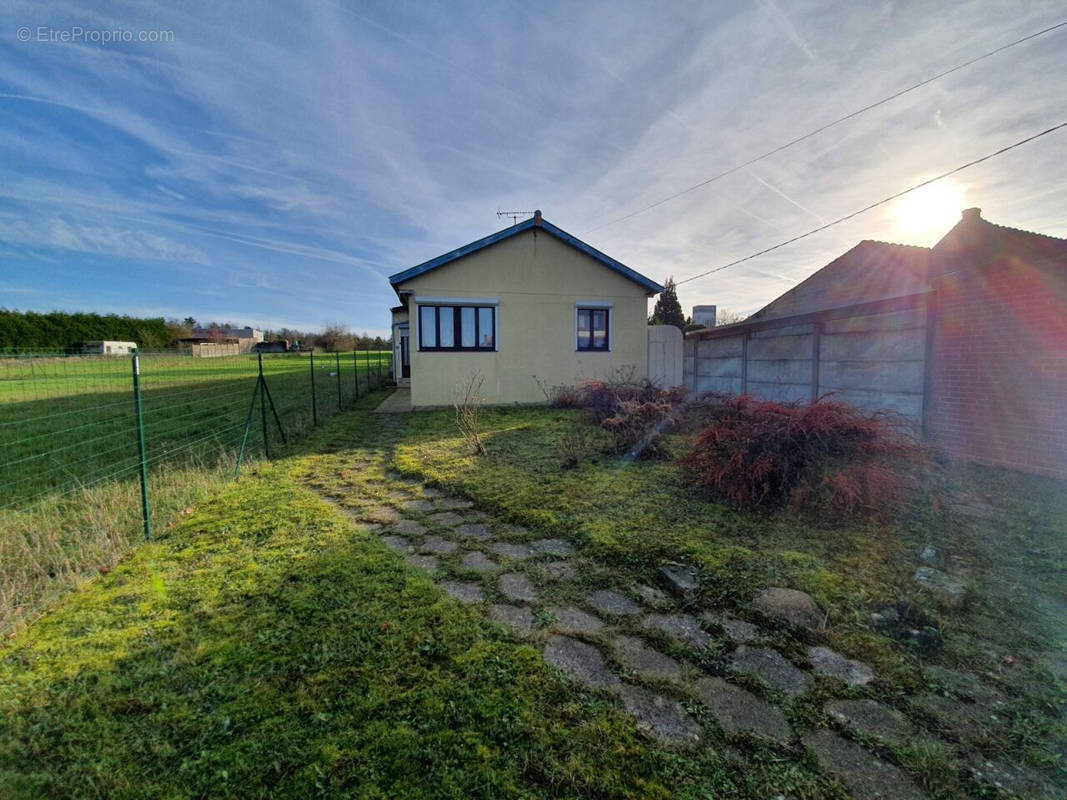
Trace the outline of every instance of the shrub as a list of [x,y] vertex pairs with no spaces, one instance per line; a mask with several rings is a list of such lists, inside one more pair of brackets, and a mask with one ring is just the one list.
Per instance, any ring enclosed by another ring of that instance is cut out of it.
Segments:
[[601,426],[610,432],[614,438],[616,451],[620,453],[626,452],[631,458],[646,454],[653,455],[658,453],[663,431],[669,426],[673,403],[666,397],[648,401],[626,400],[619,403],[613,416],[607,417],[601,422]]
[[562,468],[569,469],[576,467],[598,451],[597,431],[586,425],[580,425],[564,434],[555,449],[555,453],[559,459]]
[[789,503],[841,516],[884,511],[894,499],[915,486],[904,467],[919,456],[919,448],[907,432],[902,418],[887,414],[866,414],[845,404],[824,397],[809,405],[785,405],[742,396],[709,404],[705,411],[710,427],[699,434],[692,450],[681,461],[698,485],[708,488],[732,505],[748,508],[773,508]]
[[481,389],[485,379],[477,374],[473,374],[455,388],[453,405],[455,412],[456,425],[476,455],[487,455],[487,450],[481,436],[481,418],[482,404]]

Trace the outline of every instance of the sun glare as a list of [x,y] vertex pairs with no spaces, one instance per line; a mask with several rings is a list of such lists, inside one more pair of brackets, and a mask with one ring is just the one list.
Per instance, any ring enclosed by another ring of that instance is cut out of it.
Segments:
[[898,199],[893,206],[893,215],[897,235],[906,243],[920,245],[929,245],[938,239],[959,220],[963,202],[963,192],[957,185],[949,181],[938,181],[908,194]]

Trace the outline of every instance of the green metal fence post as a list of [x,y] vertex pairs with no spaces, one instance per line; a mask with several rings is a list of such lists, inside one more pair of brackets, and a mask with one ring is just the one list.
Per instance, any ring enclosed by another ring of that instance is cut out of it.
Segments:
[[144,431],[142,402],[140,384],[139,356],[135,353],[132,359],[133,381],[138,439],[143,523],[145,540],[151,541],[151,529],[150,506],[147,479],[146,445]]
[[316,394],[315,385],[314,358],[314,354],[313,349],[310,352],[310,366],[311,388],[311,394],[313,417],[313,425],[318,426]]
[[236,481],[239,475],[239,470],[242,462],[248,436],[253,417],[256,400],[259,393],[259,384],[257,380],[257,385],[252,394],[252,399],[246,419],[244,430],[235,466],[234,479]]
[[336,371],[337,390],[338,402],[338,411],[342,411],[342,396],[341,373],[341,368],[340,353],[335,351]]
[[262,432],[264,443],[265,458],[270,459],[269,441],[266,410],[265,385],[265,381],[263,373],[263,360],[262,353],[258,353],[258,384],[261,413]]

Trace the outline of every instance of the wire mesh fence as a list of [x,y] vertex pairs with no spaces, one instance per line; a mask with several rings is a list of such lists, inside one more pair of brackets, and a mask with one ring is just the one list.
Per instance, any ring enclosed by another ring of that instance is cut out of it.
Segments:
[[[242,454],[265,454],[293,439],[324,418],[352,407],[358,398],[392,380],[390,352],[369,350],[319,354],[309,352],[197,358],[182,353],[158,352],[116,357],[41,353],[0,356],[0,510],[18,510],[111,481],[139,480],[143,468],[148,474],[167,464],[236,462]],[[135,386],[134,361],[140,366]]]

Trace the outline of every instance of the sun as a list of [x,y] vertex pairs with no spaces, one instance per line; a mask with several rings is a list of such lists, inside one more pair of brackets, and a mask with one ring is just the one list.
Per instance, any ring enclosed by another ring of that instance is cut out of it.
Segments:
[[941,180],[913,191],[896,200],[892,208],[892,213],[895,231],[899,238],[910,244],[925,245],[932,244],[951,228],[959,219],[964,200],[962,189],[951,181]]

